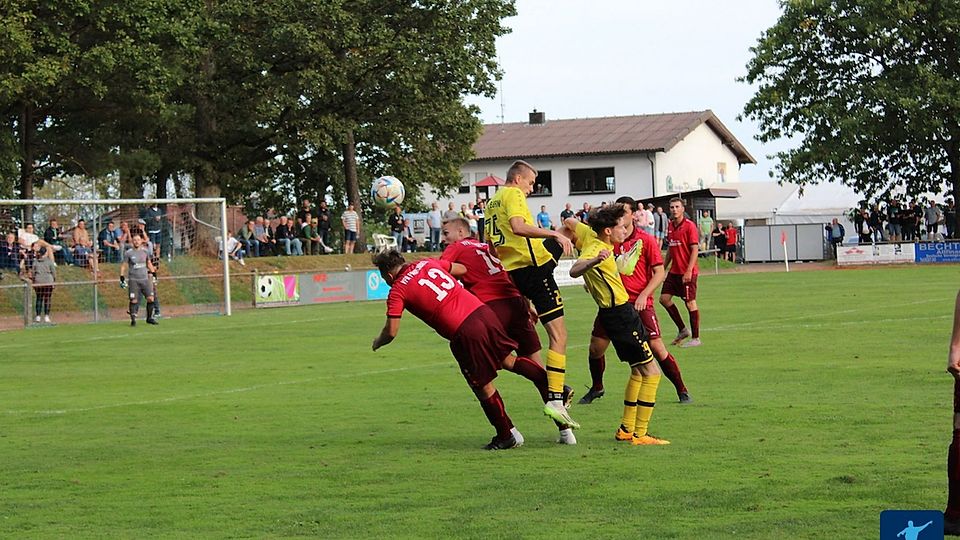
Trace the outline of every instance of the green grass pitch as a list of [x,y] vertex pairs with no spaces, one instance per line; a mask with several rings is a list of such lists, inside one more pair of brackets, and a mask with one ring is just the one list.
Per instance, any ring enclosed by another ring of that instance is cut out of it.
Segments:
[[[158,327],[117,323],[46,328],[0,334],[0,537],[61,538],[306,537],[554,538],[875,538],[883,509],[942,509],[946,498],[945,458],[950,436],[952,381],[944,372],[953,301],[960,281],[958,266],[806,272],[702,275],[699,288],[704,346],[698,349],[674,349],[695,403],[681,406],[666,378],[660,388],[651,431],[674,442],[668,447],[632,447],[614,441],[628,369],[608,354],[607,396],[590,406],[574,406],[571,414],[583,424],[577,447],[560,447],[531,384],[505,371],[496,379],[510,414],[528,442],[520,449],[492,454],[479,449],[493,434],[457,369],[444,340],[407,313],[396,342],[373,354],[369,345],[383,324],[384,305],[377,302],[238,312],[234,317],[201,317],[166,320]],[[568,380],[582,394],[589,380],[585,350],[596,307],[581,288],[564,289],[569,333]],[[673,337],[673,323],[661,312],[665,335]]]

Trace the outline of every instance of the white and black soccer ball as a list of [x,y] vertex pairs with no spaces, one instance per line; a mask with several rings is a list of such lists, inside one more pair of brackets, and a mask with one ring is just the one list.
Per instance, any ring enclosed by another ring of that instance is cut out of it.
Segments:
[[371,189],[371,196],[377,204],[383,207],[391,208],[402,203],[405,195],[405,189],[401,181],[395,177],[391,176],[384,176],[376,179],[373,183]]
[[259,278],[257,289],[260,298],[266,299],[270,297],[274,289],[275,284],[274,277],[270,276],[263,276]]

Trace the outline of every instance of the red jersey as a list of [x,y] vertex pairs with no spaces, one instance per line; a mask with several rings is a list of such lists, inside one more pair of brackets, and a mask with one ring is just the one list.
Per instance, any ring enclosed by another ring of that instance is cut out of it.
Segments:
[[[672,220],[669,221],[667,237],[669,246],[669,253],[672,263],[669,269],[669,273],[681,275],[685,273],[690,261],[691,246],[699,245],[699,235],[697,226],[689,219],[684,216],[679,226],[676,226]],[[698,266],[694,264],[692,272],[694,276],[698,275]]]
[[451,339],[467,317],[483,304],[460,284],[449,272],[451,266],[449,262],[432,259],[425,259],[403,266],[391,287],[387,300],[387,318],[400,318],[405,308],[432,328],[445,338]]
[[500,260],[490,253],[488,244],[471,239],[465,239],[446,247],[441,256],[441,260],[463,264],[467,269],[467,273],[460,278],[465,287],[473,294],[484,303],[503,298],[520,297],[520,293],[503,267]]
[[[621,244],[614,244],[614,255],[618,256],[630,251],[639,242],[641,251],[639,260],[632,275],[621,274],[621,279],[629,297],[629,302],[633,303],[649,282],[653,275],[653,269],[664,264],[658,240],[638,227],[634,227],[633,233]],[[653,299],[652,295],[648,298],[647,307],[653,307]]]
[[736,228],[732,226],[728,226],[725,230],[726,238],[726,244],[728,247],[736,245],[738,237],[738,233]]

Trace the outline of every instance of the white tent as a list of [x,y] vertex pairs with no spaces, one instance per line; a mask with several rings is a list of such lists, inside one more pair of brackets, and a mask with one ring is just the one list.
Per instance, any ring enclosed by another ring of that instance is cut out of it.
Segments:
[[858,205],[862,198],[854,192],[852,188],[833,183],[806,186],[800,195],[800,186],[788,183],[781,185],[774,182],[740,182],[735,185],[741,197],[733,199],[716,199],[716,218],[720,220],[741,220],[749,224],[783,224],[830,223],[833,218],[839,218],[850,234],[853,229],[846,217],[847,212]]

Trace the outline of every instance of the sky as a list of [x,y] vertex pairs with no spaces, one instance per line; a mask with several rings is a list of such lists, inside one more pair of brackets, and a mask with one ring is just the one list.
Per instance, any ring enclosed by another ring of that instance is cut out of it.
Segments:
[[789,147],[787,140],[764,145],[753,138],[760,131],[753,122],[736,120],[754,90],[736,79],[746,73],[746,64],[752,56],[749,50],[781,14],[777,0],[738,0],[734,2],[717,2],[710,0],[516,0],[518,15],[503,22],[513,32],[498,39],[497,45],[500,64],[503,71],[502,92],[493,99],[474,97],[467,101],[480,107],[483,123],[500,123],[502,97],[505,122],[526,121],[533,108],[546,113],[547,120],[692,111],[711,109],[759,162],[741,168],[741,181],[767,181],[774,162],[766,156]]

